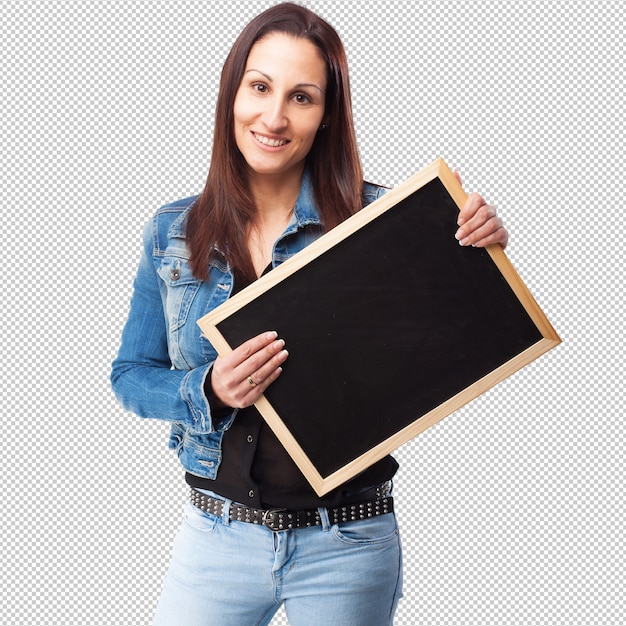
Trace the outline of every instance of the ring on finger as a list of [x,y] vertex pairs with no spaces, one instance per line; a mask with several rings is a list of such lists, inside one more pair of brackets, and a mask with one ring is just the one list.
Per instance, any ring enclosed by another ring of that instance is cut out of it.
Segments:
[[253,387],[256,387],[258,383],[255,382],[251,377],[252,376],[248,376],[247,379],[248,383]]

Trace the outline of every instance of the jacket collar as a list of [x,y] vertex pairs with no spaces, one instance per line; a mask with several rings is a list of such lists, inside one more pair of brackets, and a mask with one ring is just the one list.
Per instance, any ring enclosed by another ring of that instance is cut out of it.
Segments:
[[[313,186],[309,170],[305,168],[298,197],[295,204],[293,215],[284,234],[296,232],[300,228],[313,224],[322,224],[321,220],[315,206]],[[172,238],[184,238],[187,217],[199,196],[195,196],[186,204],[182,208],[182,212],[173,222],[168,231],[168,236]]]
[[294,213],[289,226],[295,225],[301,227],[312,224],[321,224],[321,220],[315,205],[313,185],[309,169],[305,168],[301,184],[300,192],[294,207]]

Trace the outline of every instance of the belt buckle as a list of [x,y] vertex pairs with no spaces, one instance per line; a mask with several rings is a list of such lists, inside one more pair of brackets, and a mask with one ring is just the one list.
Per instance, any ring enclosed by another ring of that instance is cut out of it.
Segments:
[[283,514],[288,510],[283,508],[274,508],[272,509],[268,509],[264,511],[261,520],[262,525],[263,525],[275,532],[279,532],[289,530],[293,527],[290,521],[286,525]]

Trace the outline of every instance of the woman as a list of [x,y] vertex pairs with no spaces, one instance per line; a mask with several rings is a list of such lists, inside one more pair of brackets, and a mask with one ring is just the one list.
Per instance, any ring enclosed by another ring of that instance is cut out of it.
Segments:
[[[278,377],[289,358],[285,343],[273,329],[248,341],[222,359],[199,333],[195,322],[236,292],[384,193],[384,189],[363,182],[352,119],[347,63],[344,48],[335,30],[309,10],[293,4],[278,4],[258,16],[241,32],[224,65],[218,98],[213,153],[207,182],[202,195],[161,207],[144,230],[144,253],[138,269],[129,315],[111,377],[114,391],[126,408],[141,416],[171,421],[170,448],[176,449],[192,490],[153,623],[178,626],[267,624],[283,602],[291,624],[390,625],[401,593],[401,550],[390,490],[397,463],[390,455],[334,491],[318,497],[252,405]],[[461,245],[507,244],[508,235],[494,209],[473,193],[461,212],[456,236]],[[348,522],[341,513],[347,508],[357,512]],[[369,507],[381,513],[369,518],[361,512]]]

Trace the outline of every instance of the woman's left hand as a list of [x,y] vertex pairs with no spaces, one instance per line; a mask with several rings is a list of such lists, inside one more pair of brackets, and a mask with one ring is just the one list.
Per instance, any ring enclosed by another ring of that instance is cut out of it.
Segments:
[[[483,247],[493,244],[498,244],[504,249],[508,243],[509,235],[497,213],[495,206],[488,205],[479,193],[471,193],[460,212],[457,223],[459,227],[455,235],[460,245],[465,246]],[[454,172],[455,177],[461,182],[459,174]]]

